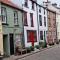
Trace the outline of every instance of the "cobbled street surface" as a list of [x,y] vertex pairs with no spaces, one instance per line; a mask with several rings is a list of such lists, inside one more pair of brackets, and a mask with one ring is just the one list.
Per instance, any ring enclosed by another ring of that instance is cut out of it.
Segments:
[[60,60],[60,44],[54,47],[41,52],[28,56],[21,59],[16,59],[19,60]]

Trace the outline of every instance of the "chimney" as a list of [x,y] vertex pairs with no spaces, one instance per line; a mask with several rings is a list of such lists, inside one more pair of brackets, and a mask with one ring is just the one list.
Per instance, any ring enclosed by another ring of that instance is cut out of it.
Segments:
[[45,2],[43,2],[43,6],[47,7],[47,6],[51,4],[51,2],[49,1]]
[[53,3],[52,6],[57,7],[57,3]]

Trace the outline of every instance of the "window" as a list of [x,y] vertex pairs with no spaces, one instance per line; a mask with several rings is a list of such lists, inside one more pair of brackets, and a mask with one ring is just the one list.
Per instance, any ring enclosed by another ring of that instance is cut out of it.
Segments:
[[25,4],[25,7],[28,7],[28,0],[24,0],[25,2],[24,6]]
[[39,7],[39,11],[41,14],[41,7]]
[[46,17],[44,17],[44,26],[46,26]]
[[2,19],[2,23],[7,23],[7,12],[5,7],[1,7],[1,11]]
[[45,13],[45,7],[44,9],[44,15]]
[[32,2],[32,8],[34,11],[34,2]]
[[30,13],[31,25],[32,28],[34,26],[33,21],[33,13]]
[[17,25],[18,25],[18,12],[16,11],[14,11],[14,24]]
[[27,12],[24,12],[24,26],[28,26],[27,19]]
[[43,16],[39,15],[40,26],[42,26],[42,17]]
[[43,31],[40,31],[40,40],[43,40]]
[[33,42],[31,41],[37,42],[37,35],[36,31],[27,30],[27,42]]

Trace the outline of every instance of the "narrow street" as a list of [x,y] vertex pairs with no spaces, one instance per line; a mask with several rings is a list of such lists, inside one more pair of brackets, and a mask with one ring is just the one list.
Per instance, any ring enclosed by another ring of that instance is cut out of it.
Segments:
[[60,60],[60,45],[54,47],[41,52],[28,56],[21,59],[16,59],[19,60]]

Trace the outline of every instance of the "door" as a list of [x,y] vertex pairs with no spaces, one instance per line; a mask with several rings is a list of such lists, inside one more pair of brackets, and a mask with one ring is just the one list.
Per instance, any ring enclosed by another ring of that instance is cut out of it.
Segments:
[[14,43],[13,34],[10,34],[10,55],[13,55],[14,53]]
[[4,53],[5,55],[9,55],[9,46],[8,39],[8,35],[3,35],[3,43]]

